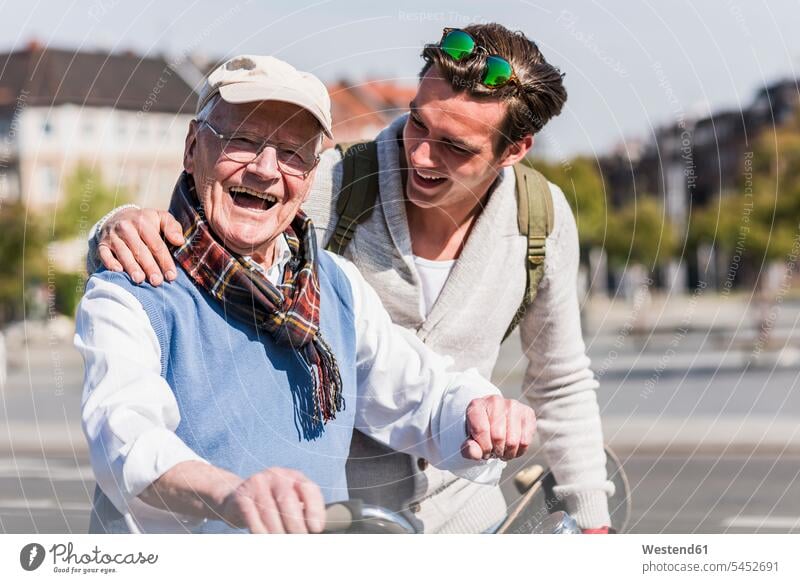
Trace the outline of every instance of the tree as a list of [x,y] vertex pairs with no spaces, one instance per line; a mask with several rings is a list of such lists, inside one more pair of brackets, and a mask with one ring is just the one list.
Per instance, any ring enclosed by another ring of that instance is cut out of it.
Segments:
[[87,232],[90,227],[112,209],[129,200],[129,195],[125,190],[114,188],[104,183],[98,172],[81,163],[65,181],[64,195],[54,210],[52,239],[57,241],[72,238]]
[[630,263],[639,263],[651,270],[655,267],[661,265],[675,254],[676,238],[673,227],[666,218],[663,208],[653,196],[643,196],[620,209],[612,212],[608,218],[608,231],[604,246],[610,262],[618,266],[624,266]]
[[606,202],[606,188],[596,162],[588,158],[579,157],[564,163],[550,163],[538,161],[533,165],[549,180],[561,187],[575,215],[583,254],[588,248],[604,247],[610,262],[618,266],[623,266],[630,262],[640,263],[651,269],[673,256],[676,246],[676,238],[672,226],[668,223],[661,207],[653,197],[645,196],[620,209],[608,210]]
[[[90,167],[82,164],[77,166],[73,173],[65,180],[63,197],[52,211],[51,232],[51,241],[63,241],[77,238],[85,238],[92,225],[114,207],[128,200],[128,194],[123,190],[114,188],[104,183],[101,176]],[[48,275],[48,291],[51,295],[50,300],[55,311],[70,316],[74,315],[75,308],[82,295],[82,283],[85,277],[84,273],[74,273],[59,271],[53,265]]]
[[762,272],[764,263],[782,260],[797,261],[791,256],[800,232],[800,110],[795,117],[787,124],[764,131],[756,138],[752,152],[743,152],[745,171],[739,180],[734,192],[722,193],[705,208],[696,209],[692,216],[690,232],[691,243],[695,246],[701,243],[712,244],[727,257],[735,257],[737,265],[745,265],[751,273],[756,275]]
[[583,251],[593,247],[602,246],[606,235],[607,225],[606,190],[597,163],[589,158],[579,157],[564,163],[554,163],[538,160],[532,165],[551,182],[558,185],[563,191],[575,215],[579,233],[581,247]]
[[757,259],[774,260],[784,259],[791,254],[795,239],[800,235],[800,145],[800,109],[793,120],[784,126],[771,129],[761,134],[756,142],[753,154],[753,204],[750,251]]
[[35,284],[44,282],[46,273],[46,239],[40,221],[30,215],[24,204],[18,201],[0,205],[0,270],[0,321],[6,323],[25,316],[26,294]]

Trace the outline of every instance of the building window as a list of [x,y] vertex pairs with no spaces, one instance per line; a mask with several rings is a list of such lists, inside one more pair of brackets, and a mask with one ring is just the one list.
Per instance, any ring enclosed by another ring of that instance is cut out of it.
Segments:
[[48,165],[38,167],[37,172],[38,180],[37,180],[39,192],[36,197],[41,203],[46,204],[56,203],[58,199],[58,178],[54,168]]
[[14,171],[0,172],[0,198],[5,199],[18,199],[19,195],[18,174]]
[[149,137],[149,128],[148,126],[149,120],[142,116],[139,120],[137,131],[138,138],[145,138]]

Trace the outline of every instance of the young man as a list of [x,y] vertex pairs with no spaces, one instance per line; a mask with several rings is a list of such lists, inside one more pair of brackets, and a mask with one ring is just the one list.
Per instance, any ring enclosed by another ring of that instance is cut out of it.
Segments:
[[432,457],[438,465],[487,484],[498,480],[503,465],[489,456],[508,460],[523,454],[534,433],[534,413],[528,406],[501,398],[494,387],[474,370],[458,373],[410,333],[394,325],[375,294],[351,264],[317,248],[313,223],[299,209],[309,194],[323,133],[330,135],[329,99],[322,82],[272,57],[239,56],[212,71],[199,98],[197,119],[190,123],[184,153],[184,170],[175,188],[170,208],[187,236],[186,243],[173,251],[179,265],[175,282],[165,287],[138,286],[122,273],[101,272],[92,276],[78,311],[75,343],[86,363],[82,416],[98,485],[91,522],[93,532],[224,532],[243,528],[253,532],[320,532],[324,523],[324,503],[348,498],[345,466],[354,427],[391,446]]
[[[530,152],[536,133],[561,109],[567,97],[559,71],[547,63],[534,42],[495,23],[444,31],[441,42],[425,46],[419,87],[408,114],[397,119],[377,136],[378,192],[373,212],[355,227],[354,236],[343,252],[377,291],[394,322],[410,330],[437,352],[451,356],[459,368],[476,367],[487,379],[494,367],[502,340],[524,299],[528,274],[528,239],[519,232],[514,166]],[[576,224],[562,191],[549,183],[553,215],[547,239],[544,269],[535,301],[526,310],[520,326],[523,348],[528,361],[523,390],[536,412],[544,452],[558,482],[557,490],[580,525],[587,532],[606,532],[609,522],[607,499],[613,486],[607,481],[595,381],[581,335],[577,287],[579,252]],[[394,452],[361,435],[355,435],[348,471],[352,496],[406,511],[429,532],[480,532],[503,518],[506,506],[498,487],[476,485],[431,467],[426,460]],[[180,231],[166,211],[128,209],[114,214],[97,232],[97,254],[108,268],[130,272],[135,280],[157,284],[174,269],[160,231],[173,243],[181,242]],[[305,207],[328,242],[338,224],[337,205],[343,178],[342,153],[334,149],[323,154],[311,196]]]

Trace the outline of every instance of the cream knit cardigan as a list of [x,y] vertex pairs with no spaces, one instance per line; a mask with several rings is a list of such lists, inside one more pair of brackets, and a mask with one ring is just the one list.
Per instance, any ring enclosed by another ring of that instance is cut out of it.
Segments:
[[[421,283],[414,264],[404,204],[398,140],[407,116],[401,116],[377,136],[380,173],[378,203],[369,219],[358,226],[345,254],[376,290],[395,323],[412,331],[436,352],[452,357],[457,368],[475,367],[488,379],[497,359],[503,336],[522,299],[526,278],[526,238],[518,233],[514,170],[505,169],[477,221],[437,301],[426,319],[420,309]],[[554,204],[554,226],[548,240],[544,275],[535,301],[520,326],[523,350],[528,360],[523,393],[537,413],[537,429],[546,458],[558,481],[557,494],[566,498],[567,508],[583,528],[609,525],[607,497],[614,489],[607,479],[595,380],[581,334],[577,286],[579,255],[578,236],[574,217],[561,189],[550,183]],[[499,487],[479,486],[436,469],[403,453],[392,452],[357,432],[347,473],[352,497],[404,511],[428,532],[480,532],[503,518],[506,507]],[[335,206],[342,179],[341,155],[334,149],[323,154],[309,199],[304,208],[317,225],[319,242],[327,242],[336,221]]]

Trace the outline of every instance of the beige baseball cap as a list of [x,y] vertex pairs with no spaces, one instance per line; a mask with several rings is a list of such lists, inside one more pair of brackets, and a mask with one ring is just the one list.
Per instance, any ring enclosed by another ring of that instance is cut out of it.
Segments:
[[258,101],[279,101],[294,104],[307,110],[318,120],[327,136],[332,138],[331,106],[328,91],[322,82],[311,73],[299,71],[289,64],[271,56],[240,55],[230,59],[212,71],[205,80],[200,92],[196,110],[198,114],[206,104],[214,95],[219,94],[224,101],[237,104]]

